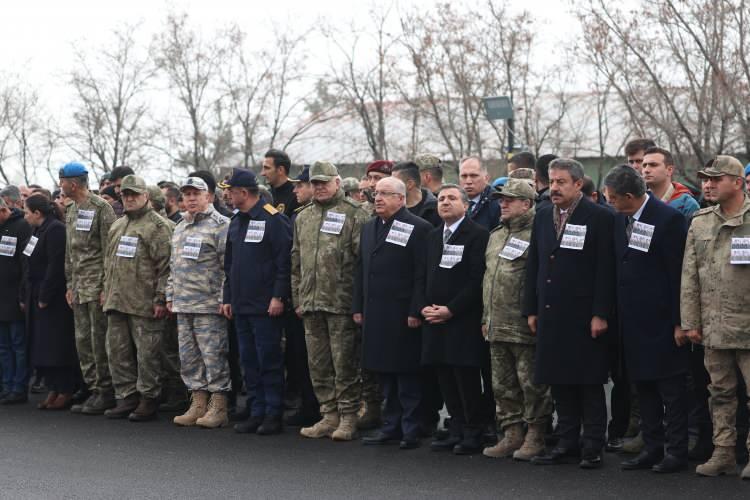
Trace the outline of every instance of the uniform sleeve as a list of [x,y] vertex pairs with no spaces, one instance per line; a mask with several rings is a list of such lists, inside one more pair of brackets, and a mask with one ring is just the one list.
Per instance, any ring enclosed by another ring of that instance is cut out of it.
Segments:
[[174,295],[173,280],[172,273],[175,268],[176,251],[177,237],[177,232],[173,231],[171,239],[170,268],[170,272],[167,279],[166,288],[165,295],[166,293],[166,302],[173,302]]
[[[107,251],[110,239],[110,235],[109,233],[112,225],[116,219],[116,216],[112,207],[106,202],[102,207],[99,213],[99,233],[101,249],[105,256]],[[100,277],[102,283],[106,280],[103,271]]]
[[[230,235],[232,231],[228,231],[225,245],[223,266],[224,274],[223,295],[222,304],[231,304],[231,286],[230,281],[233,253],[233,242]],[[231,224],[235,222],[233,220],[229,225],[231,228]]]
[[170,269],[171,249],[171,243],[172,229],[165,223],[159,227],[151,243],[152,247],[152,256],[155,268],[156,284],[154,300],[154,305],[163,305],[166,301],[166,287]]
[[[359,314],[363,313],[364,290],[362,253],[360,251],[355,261],[355,270],[353,283],[352,304],[352,314]],[[362,231],[360,231],[360,242],[362,237]]]
[[292,303],[295,308],[300,305],[299,297],[299,293],[301,273],[301,267],[299,241],[300,215],[295,218],[292,239],[293,237],[291,253],[291,289]]
[[690,226],[687,237],[682,265],[682,270],[680,290],[680,316],[682,328],[686,330],[695,329],[701,329],[701,324],[700,285],[698,271],[698,263],[695,248],[695,241],[693,225]]
[[466,285],[446,306],[454,316],[460,315],[474,307],[477,303],[481,304],[482,296],[482,282],[485,270],[485,252],[489,237],[489,232],[482,227],[481,230],[471,243],[468,253],[469,263],[468,274],[469,272],[469,280]]
[[356,258],[359,256],[360,250],[360,238],[362,229],[368,220],[369,216],[365,210],[358,206],[355,216],[354,225],[352,233],[352,243],[351,247],[356,262]]
[[[482,324],[485,325],[489,324],[489,317],[490,309],[489,305],[491,300],[490,292],[491,288],[491,284],[487,282],[491,280],[490,274],[491,274],[487,266],[487,252],[485,252],[485,271],[482,284],[482,299],[483,307],[482,320]],[[491,234],[490,238],[491,240],[492,236]],[[489,247],[490,242],[488,242]]]
[[108,235],[108,241],[107,246],[103,248],[103,261],[104,265],[103,274],[103,289],[104,295],[106,298],[109,294],[108,290],[111,285],[110,281],[111,267],[114,252],[112,247],[117,244],[115,238],[116,226],[112,225],[110,228]]
[[292,232],[290,223],[288,218],[284,214],[279,214],[271,217],[274,223],[274,234],[271,241],[273,254],[275,255],[275,259],[276,274],[274,284],[273,297],[277,297],[287,299],[290,295],[291,253],[290,251],[292,243]]
[[[72,290],[73,285],[72,281],[71,240],[71,236],[70,232],[75,228],[71,227],[71,223],[68,219],[68,212],[71,207],[66,207],[64,216],[66,228],[65,253],[64,266],[64,270],[66,282],[66,289]],[[102,251],[106,253],[106,247],[103,247]]]
[[526,317],[538,315],[537,280],[539,263],[539,246],[537,242],[539,227],[538,229],[539,213],[537,212],[532,229],[526,267],[524,290],[524,295],[522,298],[522,315]]
[[[221,229],[217,234],[216,245],[216,250],[218,261],[219,270],[224,270],[225,283],[222,285],[222,289],[226,290],[227,285],[226,280],[226,269],[228,269],[227,264],[226,255],[227,251],[231,251],[228,244],[229,228],[231,224],[231,219],[230,222],[223,225]],[[231,267],[231,260],[228,265]]]

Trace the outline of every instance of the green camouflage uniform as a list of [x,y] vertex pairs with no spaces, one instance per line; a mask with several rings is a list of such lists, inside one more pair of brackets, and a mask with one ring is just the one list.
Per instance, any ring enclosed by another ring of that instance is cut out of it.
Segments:
[[80,205],[72,201],[66,205],[66,255],[65,270],[67,287],[73,294],[73,306],[76,346],[83,378],[90,391],[111,396],[112,390],[112,380],[110,374],[106,346],[107,321],[99,301],[104,285],[104,261],[110,227],[116,218],[113,208],[103,199],[89,192],[86,199]]
[[[359,408],[361,386],[358,375],[359,369],[359,331],[351,316],[354,269],[359,250],[359,234],[369,215],[354,201],[346,197],[340,189],[333,198],[324,204],[314,202],[298,214],[295,221],[292,255],[292,287],[293,303],[302,309],[305,328],[311,379],[323,414],[338,411],[343,414],[357,412]],[[335,217],[344,223],[339,228],[333,225],[335,234],[324,232],[326,217]],[[312,181],[314,168],[310,170]]]

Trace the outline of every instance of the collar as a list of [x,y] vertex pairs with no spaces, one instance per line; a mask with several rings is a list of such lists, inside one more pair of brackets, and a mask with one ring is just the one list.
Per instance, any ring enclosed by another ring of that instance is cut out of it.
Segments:
[[449,226],[445,226],[445,223],[444,226],[443,233],[445,233],[445,229],[446,227],[450,230],[452,235],[456,233],[456,231],[465,218],[465,216],[463,216],[457,221]]
[[339,203],[345,196],[343,190],[339,189],[333,197],[329,200],[323,203],[313,200],[314,204],[320,207],[324,210],[330,209]]
[[631,216],[634,220],[638,221],[641,217],[647,203],[648,203],[650,196],[646,195],[644,201],[638,210]]
[[188,212],[185,212],[183,216],[187,223],[191,223],[196,222],[211,216],[211,215],[215,210],[213,205],[209,204],[208,208],[204,211],[195,214],[195,216],[191,216]]
[[662,202],[667,203],[669,202],[675,191],[674,183],[670,182],[667,189],[661,199]]
[[404,205],[400,209],[389,218],[388,219],[384,219],[379,216],[377,216],[378,221],[382,224],[385,225],[392,223],[394,220],[398,220],[403,214],[407,209]]
[[525,228],[531,225],[533,222],[535,214],[535,207],[532,206],[529,210],[518,216],[508,221],[501,223],[506,227],[512,232],[514,232]]
[[137,210],[133,211],[129,211],[125,212],[126,217],[131,220],[138,219],[145,215],[152,209],[147,202],[144,206]]

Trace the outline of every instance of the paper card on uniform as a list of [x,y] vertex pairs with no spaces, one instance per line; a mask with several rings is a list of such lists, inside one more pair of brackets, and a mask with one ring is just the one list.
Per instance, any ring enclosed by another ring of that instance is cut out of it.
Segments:
[[585,238],[587,230],[587,226],[583,225],[566,224],[560,244],[560,248],[563,248],[575,250],[581,250],[584,248]]
[[453,245],[445,244],[443,247],[442,259],[439,265],[442,268],[450,269],[457,264],[461,262],[464,249],[464,245]]
[[394,221],[386,238],[386,242],[392,243],[404,247],[406,246],[414,228],[414,225],[398,221]]
[[196,260],[199,258],[202,241],[202,237],[187,237],[182,251],[182,257],[186,259]]
[[25,256],[30,257],[34,251],[37,243],[38,242],[38,238],[34,236],[31,236],[29,241],[26,246],[23,252]]
[[513,237],[511,237],[507,242],[499,254],[500,257],[509,260],[514,260],[522,256],[529,246],[529,242]]
[[244,241],[250,243],[258,243],[262,241],[264,236],[265,230],[265,225],[266,221],[256,221],[252,220],[249,221],[245,239]]
[[91,229],[93,221],[95,215],[95,211],[91,210],[79,210],[77,216],[76,224],[75,226],[77,231],[84,231],[89,232]]
[[0,240],[0,256],[14,257],[17,245],[17,238],[10,236],[3,236]]
[[338,235],[341,233],[346,218],[346,214],[337,213],[337,212],[328,211],[320,231],[324,233]]
[[138,237],[125,236],[123,235],[120,239],[116,253],[116,256],[127,258],[134,258],[136,252],[138,241]]
[[635,221],[633,227],[628,247],[634,249],[644,252],[648,252],[654,231],[654,226],[652,225]]
[[732,264],[750,264],[750,237],[732,237],[731,247],[730,262]]

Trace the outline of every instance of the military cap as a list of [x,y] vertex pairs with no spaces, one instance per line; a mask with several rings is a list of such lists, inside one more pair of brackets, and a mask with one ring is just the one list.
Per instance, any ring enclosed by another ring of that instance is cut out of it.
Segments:
[[147,190],[149,194],[149,198],[151,201],[163,206],[166,202],[165,198],[162,191],[158,186],[154,185],[147,186]]
[[518,168],[509,173],[508,177],[518,179],[529,179],[533,180],[535,177],[535,170],[528,168]]
[[431,168],[436,168],[434,167],[442,168],[441,164],[441,160],[436,156],[431,154],[420,154],[415,158],[414,163],[416,163],[420,171]]
[[140,194],[148,193],[148,188],[144,180],[140,177],[133,175],[126,175],[122,180],[120,188],[120,192],[130,191],[135,193]]
[[310,167],[306,165],[300,174],[296,179],[290,179],[290,182],[296,183],[300,182],[304,182],[306,183],[310,182]]
[[356,178],[352,177],[347,177],[342,180],[342,184],[341,186],[344,192],[348,193],[352,192],[359,191],[359,182]]
[[180,184],[180,191],[186,188],[191,188],[202,191],[208,191],[208,186],[204,180],[198,177],[188,177]]
[[69,162],[59,169],[59,178],[66,178],[79,177],[88,175],[88,171],[85,166],[81,163],[77,162]]
[[311,182],[316,181],[328,182],[336,178],[339,174],[336,166],[332,163],[325,161],[319,161],[314,163],[309,172]]
[[232,176],[227,180],[219,184],[219,187],[223,189],[235,187],[252,188],[257,188],[258,186],[257,179],[254,173],[249,170],[236,168],[233,172]]
[[744,172],[745,176],[750,175],[750,162],[749,164],[745,166],[745,168]]
[[387,160],[378,160],[369,164],[366,170],[366,173],[375,172],[384,173],[382,174],[390,175],[393,167],[394,162]]
[[536,191],[528,179],[523,179],[509,178],[504,186],[501,187],[491,194],[492,198],[508,197],[509,198],[535,200],[537,196]]
[[730,175],[738,177],[744,177],[744,169],[741,163],[734,157],[726,155],[720,155],[715,157],[709,165],[698,173],[698,177],[717,177],[725,175]]

